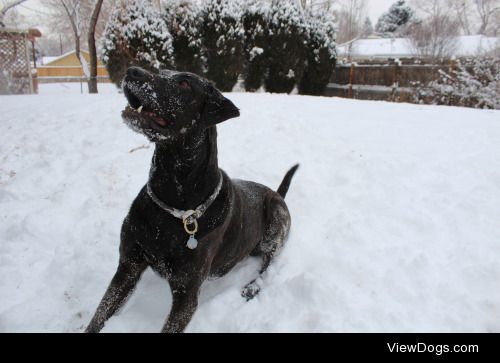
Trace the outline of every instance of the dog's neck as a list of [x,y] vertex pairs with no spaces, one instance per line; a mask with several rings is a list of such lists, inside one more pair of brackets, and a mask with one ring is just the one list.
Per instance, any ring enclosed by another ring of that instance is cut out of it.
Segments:
[[153,191],[161,201],[172,207],[185,210],[194,209],[206,201],[216,188],[220,178],[217,155],[217,128],[213,126],[196,135],[187,135],[179,142],[173,145],[156,144],[150,171],[150,184]]

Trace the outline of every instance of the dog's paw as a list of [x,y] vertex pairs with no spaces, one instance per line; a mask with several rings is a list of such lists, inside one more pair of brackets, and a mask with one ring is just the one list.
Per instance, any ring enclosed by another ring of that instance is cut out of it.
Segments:
[[244,287],[241,293],[241,296],[245,298],[248,301],[252,299],[259,293],[261,288],[260,287],[257,283],[255,279]]

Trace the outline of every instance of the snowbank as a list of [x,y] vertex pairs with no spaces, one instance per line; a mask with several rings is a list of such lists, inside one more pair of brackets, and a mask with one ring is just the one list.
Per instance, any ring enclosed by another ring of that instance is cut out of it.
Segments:
[[[187,331],[194,332],[465,332],[500,332],[500,112],[314,97],[235,93],[228,96],[241,108],[242,116],[219,126],[220,165],[233,177],[252,179],[276,188],[286,170],[297,161],[302,164],[286,198],[292,215],[292,232],[286,248],[269,269],[261,294],[248,304],[240,296],[240,289],[253,276],[259,264],[254,258],[244,262],[224,278],[205,284],[200,297],[201,303]],[[120,225],[130,203],[147,178],[152,147],[129,151],[147,143],[145,139],[123,126],[119,113],[125,102],[123,96],[113,92],[98,95],[58,94],[53,90],[37,96],[0,96],[0,292],[0,331],[80,332],[89,321],[117,265]],[[110,319],[104,331],[159,332],[171,304],[168,284],[147,270],[133,296],[120,315]]]

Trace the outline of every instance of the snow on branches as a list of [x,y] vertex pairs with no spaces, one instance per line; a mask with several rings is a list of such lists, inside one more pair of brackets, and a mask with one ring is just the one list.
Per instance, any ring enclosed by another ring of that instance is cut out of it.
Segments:
[[409,23],[414,16],[414,12],[411,7],[406,4],[405,0],[399,0],[391,6],[388,12],[384,13],[379,19],[376,25],[376,31],[380,33],[386,33],[393,34],[397,32],[400,28]]
[[162,9],[155,8],[151,2],[143,0],[132,0],[127,2],[119,1],[107,25],[102,41],[102,54],[113,82],[119,84],[128,66],[137,65],[150,69],[172,67],[178,70],[202,74],[211,80],[223,91],[231,91],[241,74],[244,78],[245,89],[255,92],[264,83],[266,91],[288,93],[301,83],[300,91],[309,94],[321,94],[326,86],[335,62],[335,35],[336,29],[331,13],[316,8],[303,10],[295,0],[272,1],[256,0],[247,1],[237,0],[204,0],[200,2],[181,0],[163,2]]
[[237,81],[239,75],[242,71],[243,57],[244,28],[241,20],[243,4],[238,0],[205,0],[202,4],[202,8],[200,16],[201,20],[201,31],[203,46],[203,51],[206,58],[206,76],[213,81],[221,91],[231,91]]
[[431,104],[460,106],[487,109],[500,109],[500,59],[495,57],[484,56],[462,61],[457,61],[456,68],[448,72],[440,71],[440,76],[438,80],[431,82],[424,87],[419,87],[414,97],[416,102]]
[[107,24],[101,44],[103,57],[103,61],[107,64],[111,79],[118,84],[123,76],[127,67],[133,64],[137,64],[149,69],[158,69],[173,66],[173,54],[172,37],[165,22],[159,16],[149,0],[132,0],[125,3],[118,2]]

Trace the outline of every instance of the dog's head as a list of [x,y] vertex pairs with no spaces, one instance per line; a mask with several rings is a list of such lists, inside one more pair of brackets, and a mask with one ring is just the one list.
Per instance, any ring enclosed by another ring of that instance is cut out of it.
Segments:
[[239,116],[239,111],[234,104],[220,93],[210,81],[191,73],[162,70],[157,75],[137,67],[129,68],[123,81],[123,91],[129,103],[122,113],[123,119],[132,129],[145,135],[153,142],[162,143],[174,143],[188,135],[197,133],[226,120]]

